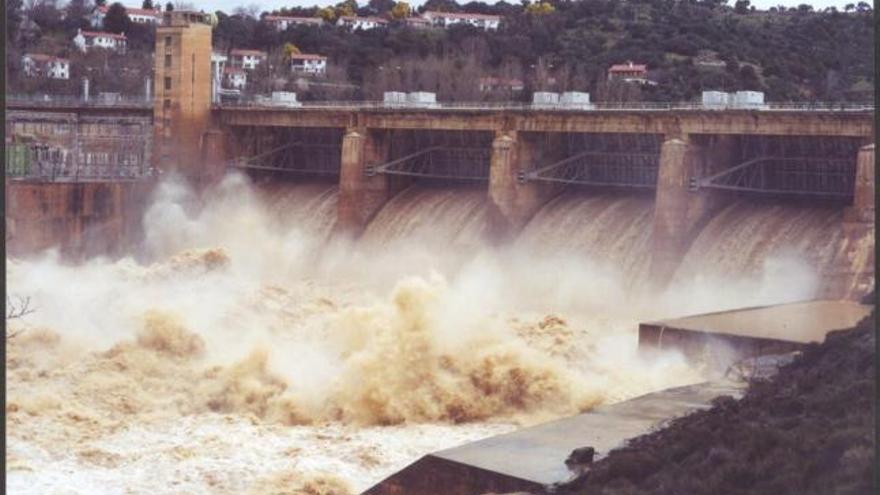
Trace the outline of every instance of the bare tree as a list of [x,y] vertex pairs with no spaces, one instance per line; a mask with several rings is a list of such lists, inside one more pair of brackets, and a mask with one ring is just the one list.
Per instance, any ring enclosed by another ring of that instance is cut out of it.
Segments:
[[[6,301],[6,321],[8,321],[22,318],[27,315],[34,312],[35,310],[31,305],[31,297],[13,296],[7,296]],[[26,329],[22,328],[9,332],[7,327],[6,339],[8,340],[14,338],[22,333]]]

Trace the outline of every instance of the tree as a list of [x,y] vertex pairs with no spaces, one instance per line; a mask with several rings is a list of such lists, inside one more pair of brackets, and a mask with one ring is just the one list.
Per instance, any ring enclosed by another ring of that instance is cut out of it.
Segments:
[[6,41],[7,47],[13,42],[17,40],[19,28],[22,20],[22,0],[6,0],[5,4],[6,12]]
[[126,12],[125,8],[122,4],[117,2],[110,6],[104,18],[103,23],[104,30],[108,32],[120,34],[130,32],[130,30],[132,23]]
[[106,0],[95,0],[95,3],[96,7],[102,7],[106,6]]
[[406,1],[400,1],[395,3],[391,11],[392,18],[397,19],[403,19],[409,16],[411,11],[411,7]]
[[174,10],[174,6],[173,5],[170,1],[166,3],[165,7],[165,11],[170,12]]
[[532,15],[543,15],[552,13],[556,10],[554,6],[548,2],[542,2],[529,4],[525,7],[525,12]]
[[334,22],[336,18],[336,14],[335,10],[331,7],[325,7],[318,9],[317,16],[321,18],[326,22],[330,23]]
[[292,43],[288,42],[284,44],[282,52],[285,60],[290,59],[291,55],[302,54],[300,50],[297,46]]
[[87,0],[70,0],[65,9],[65,17],[64,21],[65,29],[69,33],[75,33],[78,28],[87,27],[88,22],[85,19],[90,10]]
[[142,4],[142,8],[146,10],[153,10],[154,6],[152,0],[144,0]]
[[369,0],[368,6],[371,11],[375,14],[382,14],[391,11],[395,6],[395,0]]
[[736,0],[734,8],[734,12],[738,14],[746,14],[749,12],[750,2],[749,0]]
[[457,12],[461,10],[459,4],[454,0],[427,0],[420,11]]
[[[13,297],[7,296],[6,301],[6,321],[9,322],[11,320],[19,319],[35,311],[31,306],[31,301],[30,297],[25,297],[17,296]],[[9,332],[7,327],[6,339],[8,340],[13,338],[22,333],[25,330],[22,328]]]

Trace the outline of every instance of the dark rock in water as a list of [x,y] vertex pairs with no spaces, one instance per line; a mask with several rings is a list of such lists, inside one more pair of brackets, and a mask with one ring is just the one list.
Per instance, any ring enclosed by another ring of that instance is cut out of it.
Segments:
[[595,455],[595,449],[590,446],[578,448],[573,450],[565,462],[567,466],[580,466],[592,463]]

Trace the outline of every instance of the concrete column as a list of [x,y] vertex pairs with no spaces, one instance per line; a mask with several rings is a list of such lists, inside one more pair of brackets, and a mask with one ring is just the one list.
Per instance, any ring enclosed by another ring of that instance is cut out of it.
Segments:
[[389,149],[387,132],[379,131],[371,131],[364,128],[348,129],[342,140],[342,152],[340,168],[340,187],[338,209],[337,228],[355,235],[361,232],[366,225],[390,197],[391,193],[387,177],[381,174],[371,177],[366,176],[366,167],[387,162]]
[[489,193],[494,234],[503,239],[516,234],[531,218],[558,190],[553,184],[533,182],[520,183],[518,179],[519,174],[547,162],[560,154],[562,148],[557,145],[556,149],[544,149],[554,147],[550,139],[545,140],[542,147],[536,138],[529,139],[524,133],[511,132],[505,133],[499,132],[492,144],[492,153],[490,165],[490,174]]
[[651,277],[655,284],[662,286],[670,280],[687,249],[690,226],[688,216],[689,199],[688,179],[695,170],[698,152],[687,137],[673,137],[662,144],[658,174],[653,226],[652,247]]
[[821,296],[828,298],[860,299],[874,289],[875,261],[875,158],[874,143],[860,148],[857,158],[853,203],[844,213],[844,246],[835,265],[839,267]]
[[225,133],[218,129],[210,129],[204,133],[202,140],[202,161],[201,180],[206,186],[214,183],[221,179],[225,173],[225,163],[227,159],[226,146],[227,137]]
[[875,145],[871,144],[861,148],[858,153],[857,160],[853,203],[847,212],[847,222],[869,223],[874,224],[875,198]]

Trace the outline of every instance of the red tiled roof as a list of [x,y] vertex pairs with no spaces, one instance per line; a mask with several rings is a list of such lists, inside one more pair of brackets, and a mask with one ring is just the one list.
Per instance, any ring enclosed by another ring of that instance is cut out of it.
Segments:
[[496,20],[500,20],[502,16],[485,14],[467,13],[437,12],[436,11],[428,11],[422,15],[428,15],[436,17],[459,18],[467,19],[468,18],[473,19]]
[[378,23],[388,23],[388,20],[379,17],[371,16],[359,17],[361,16],[345,16],[341,17],[344,21],[352,21],[357,20],[373,22]]
[[326,60],[328,57],[316,54],[291,54],[289,59],[304,60]]
[[104,32],[80,31],[84,37],[107,37],[117,39],[125,40],[126,38],[125,34],[120,34]]
[[317,23],[322,23],[324,19],[317,17],[306,17],[284,16],[267,15],[264,20],[271,21],[287,21],[294,22]]
[[[126,14],[130,14],[146,16],[153,16],[158,18],[161,17],[161,11],[153,10],[138,8],[125,7]],[[109,11],[109,6],[100,6],[96,9],[105,14]]]
[[25,57],[29,58],[37,62],[51,62],[56,61],[60,62],[69,63],[69,60],[64,58],[54,56],[45,54],[25,54]]
[[230,53],[234,56],[239,55],[243,55],[241,56],[248,55],[257,56],[265,58],[267,56],[266,52],[261,51],[257,50],[245,49],[233,49]]
[[616,64],[612,66],[609,70],[609,72],[646,72],[647,70],[646,65],[640,64],[632,64],[631,62],[626,64]]

